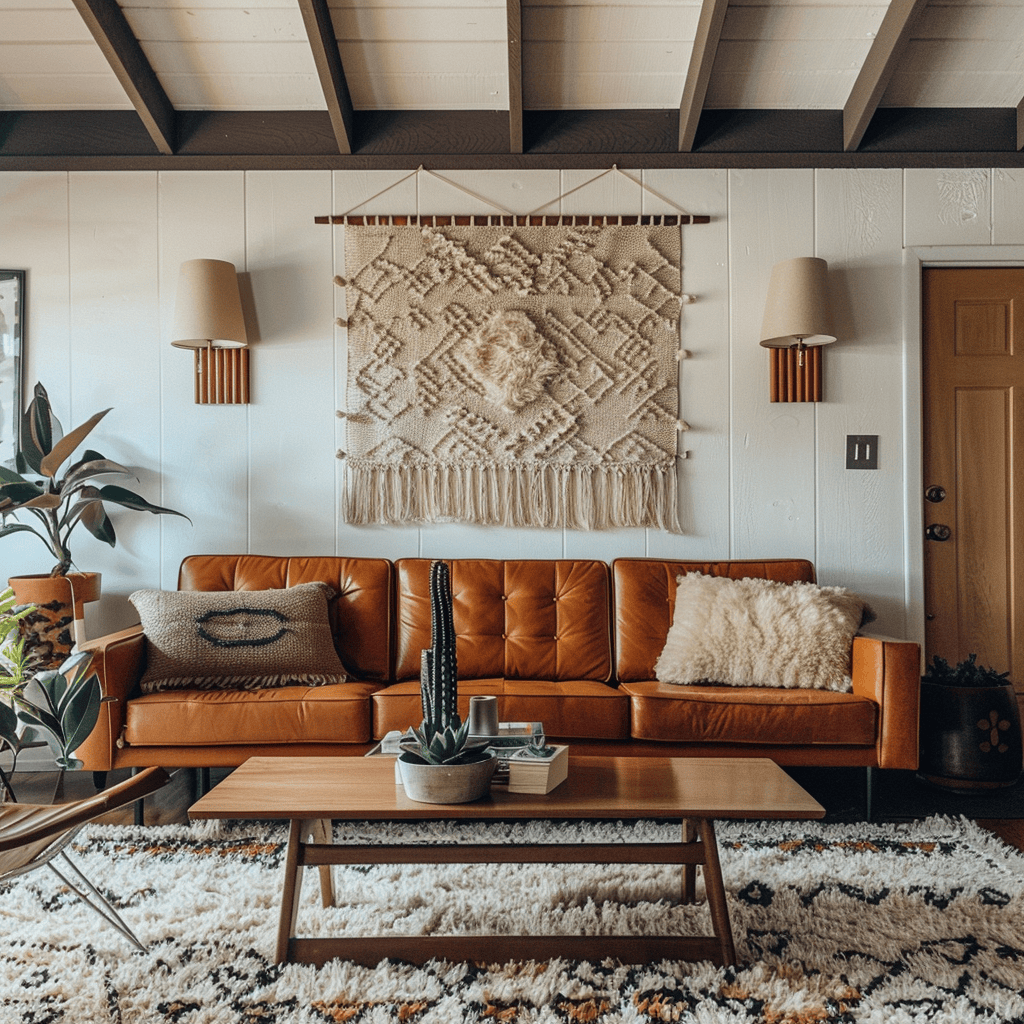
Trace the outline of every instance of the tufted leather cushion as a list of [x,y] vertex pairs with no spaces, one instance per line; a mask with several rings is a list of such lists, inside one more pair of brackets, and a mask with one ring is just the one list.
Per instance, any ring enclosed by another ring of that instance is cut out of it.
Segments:
[[[587,560],[508,560],[454,559],[450,563],[459,680],[498,678],[561,681],[578,680],[607,681],[611,678],[612,662],[609,622],[609,570],[603,562]],[[405,559],[397,561],[397,640],[395,680],[419,679],[421,650],[430,647],[429,559]]]
[[328,584],[337,594],[329,603],[329,619],[336,649],[349,678],[385,683],[390,677],[390,650],[393,621],[391,611],[392,566],[388,560],[379,558],[321,557],[285,557],[254,555],[193,555],[180,564],[178,590],[226,591],[231,590],[258,590],[289,587],[304,583],[321,582]]

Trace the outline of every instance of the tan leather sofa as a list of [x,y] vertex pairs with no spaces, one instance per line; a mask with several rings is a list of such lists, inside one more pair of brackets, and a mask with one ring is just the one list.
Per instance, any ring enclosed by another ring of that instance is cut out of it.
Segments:
[[[782,764],[917,768],[919,656],[915,643],[857,636],[852,651],[853,693],[716,686],[675,686],[658,683],[652,670],[673,617],[676,575],[690,570],[716,575],[814,581],[813,565],[801,560],[694,562],[626,558],[608,564],[592,560],[450,560],[462,714],[473,694],[495,694],[502,721],[543,721],[548,736],[581,752],[614,754],[768,756]],[[99,772],[124,767],[233,766],[256,754],[362,755],[388,731],[420,723],[419,654],[431,639],[427,559],[317,558],[204,554],[185,559],[179,572],[179,590],[254,590],[322,580],[338,591],[330,606],[335,644],[351,681],[336,685],[244,691],[181,690],[143,695],[136,688],[145,664],[145,644],[139,628],[90,642],[105,693],[115,700],[102,706],[100,722],[79,754],[88,769]]]

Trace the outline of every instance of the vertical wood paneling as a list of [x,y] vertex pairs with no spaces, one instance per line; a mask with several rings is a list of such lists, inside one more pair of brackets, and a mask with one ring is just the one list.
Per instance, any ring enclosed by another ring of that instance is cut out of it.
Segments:
[[[846,586],[865,597],[879,618],[871,630],[902,637],[906,626],[904,580],[902,408],[902,355],[897,330],[901,304],[901,239],[902,173],[898,170],[820,170],[816,172],[816,254],[829,262],[829,277],[838,341],[824,349],[825,401],[817,406],[817,568],[820,583]],[[845,436],[860,433],[879,434],[879,470],[845,470]]]
[[[415,214],[417,210],[417,178],[423,175],[410,175],[408,171],[338,171],[333,174],[334,198],[332,212],[343,213],[350,211],[359,214]],[[343,520],[345,489],[344,461],[334,458],[336,504],[335,509],[336,553],[340,555],[365,555],[393,559],[418,556],[420,552],[420,534],[417,526],[353,526]],[[347,370],[347,329],[335,326],[334,333],[336,359],[334,370],[336,410],[346,411],[349,407],[346,392]],[[334,273],[345,276],[344,228],[319,226],[315,230],[333,233]],[[345,288],[334,287],[333,303],[336,317],[346,318],[347,314]],[[335,449],[344,451],[347,445],[345,421],[335,417]]]
[[249,546],[255,553],[309,555],[333,552],[335,540],[335,363],[331,228],[313,225],[314,217],[331,207],[332,192],[331,171],[249,172],[246,176],[246,262],[258,333],[251,341],[252,404],[249,411],[250,463]]
[[983,245],[992,244],[992,176],[989,170],[980,168],[950,169],[911,168],[905,171],[905,226],[904,245],[911,246],[967,244]]
[[[0,172],[0,261],[5,269],[25,270],[27,296],[22,395],[18,403],[23,411],[36,381],[42,381],[57,409],[67,410],[70,403],[70,319],[68,265],[68,175],[64,172]],[[41,542],[30,535],[18,534],[0,540],[0,585],[5,585],[9,575],[50,571],[54,563]]]
[[1018,168],[994,170],[992,179],[993,199],[993,244],[1024,244],[1024,170]]
[[[69,207],[72,408],[58,407],[66,431],[102,409],[113,407],[73,458],[77,459],[87,446],[131,469],[138,479],[107,477],[99,482],[121,484],[157,504],[164,504],[160,456],[160,333],[156,175],[145,172],[77,172],[70,175]],[[97,607],[98,632],[110,632],[138,620],[126,597],[144,582],[148,587],[160,578],[162,528],[170,518],[107,507],[118,540],[113,551],[79,527],[74,532],[72,550],[78,568],[103,572],[103,599]]]
[[176,589],[178,565],[190,553],[248,552],[250,503],[248,427],[249,405],[193,405],[192,354],[170,347],[178,275],[181,262],[198,257],[232,261],[239,273],[245,273],[245,175],[241,172],[160,172],[159,177],[161,384],[163,450],[162,457],[163,503],[190,515],[194,524],[173,517],[164,522],[161,584],[164,589]]
[[771,267],[780,260],[814,254],[813,170],[795,170],[746,170],[729,172],[729,218],[732,379],[731,459],[732,463],[732,556],[738,558],[785,557],[815,558],[814,406],[771,404],[769,393],[769,357],[759,345],[760,330]]
[[647,553],[651,556],[690,559],[721,559],[729,556],[730,461],[729,450],[730,422],[729,391],[730,364],[729,329],[728,174],[722,170],[644,170],[643,183],[671,202],[665,202],[645,190],[643,197],[643,213],[677,213],[672,203],[691,213],[711,215],[711,223],[682,227],[682,292],[693,295],[695,302],[683,305],[681,316],[681,347],[691,355],[680,363],[680,416],[692,429],[679,435],[679,450],[688,452],[686,459],[677,461],[682,536],[649,529]]
[[[568,214],[640,214],[642,210],[642,189],[639,184],[614,171],[602,175],[600,169],[588,170],[562,171],[560,191],[565,197],[553,212]],[[564,531],[564,555],[569,558],[593,558],[602,559],[611,557],[644,556],[646,552],[646,538],[644,529],[622,529],[609,531]]]

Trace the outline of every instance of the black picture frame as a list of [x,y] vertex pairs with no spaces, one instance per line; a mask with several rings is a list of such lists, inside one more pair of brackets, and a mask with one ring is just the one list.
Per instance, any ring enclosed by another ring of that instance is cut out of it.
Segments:
[[18,449],[21,413],[22,372],[25,340],[26,306],[26,272],[22,270],[0,270],[0,464],[13,468]]

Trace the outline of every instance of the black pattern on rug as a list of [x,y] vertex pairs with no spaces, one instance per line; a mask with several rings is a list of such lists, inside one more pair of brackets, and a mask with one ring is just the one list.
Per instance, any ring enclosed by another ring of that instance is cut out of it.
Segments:
[[[966,820],[936,819],[904,825],[720,824],[719,833],[728,900],[741,964],[725,968],[703,963],[635,964],[557,960],[504,964],[430,963],[421,967],[386,960],[372,969],[336,960],[320,968],[272,963],[285,847],[285,829],[272,823],[236,826],[89,827],[71,852],[149,946],[149,954],[136,953],[44,871],[0,887],[5,932],[0,948],[0,1022],[11,1024],[318,1024],[329,1022],[597,1024],[688,1020],[704,1024],[918,1021],[964,1024],[1024,1021],[1024,857]],[[706,908],[679,904],[678,868],[655,866],[393,866],[371,865],[357,869],[335,868],[336,908],[320,908],[316,872],[308,872],[300,919],[302,934],[467,932],[504,928],[514,933],[683,933],[707,930]],[[669,841],[679,836],[678,824],[645,822],[633,825],[557,822],[527,827],[503,823],[459,828],[465,842]],[[418,827],[411,841],[439,842],[451,826],[336,824],[336,841],[389,841]]]

